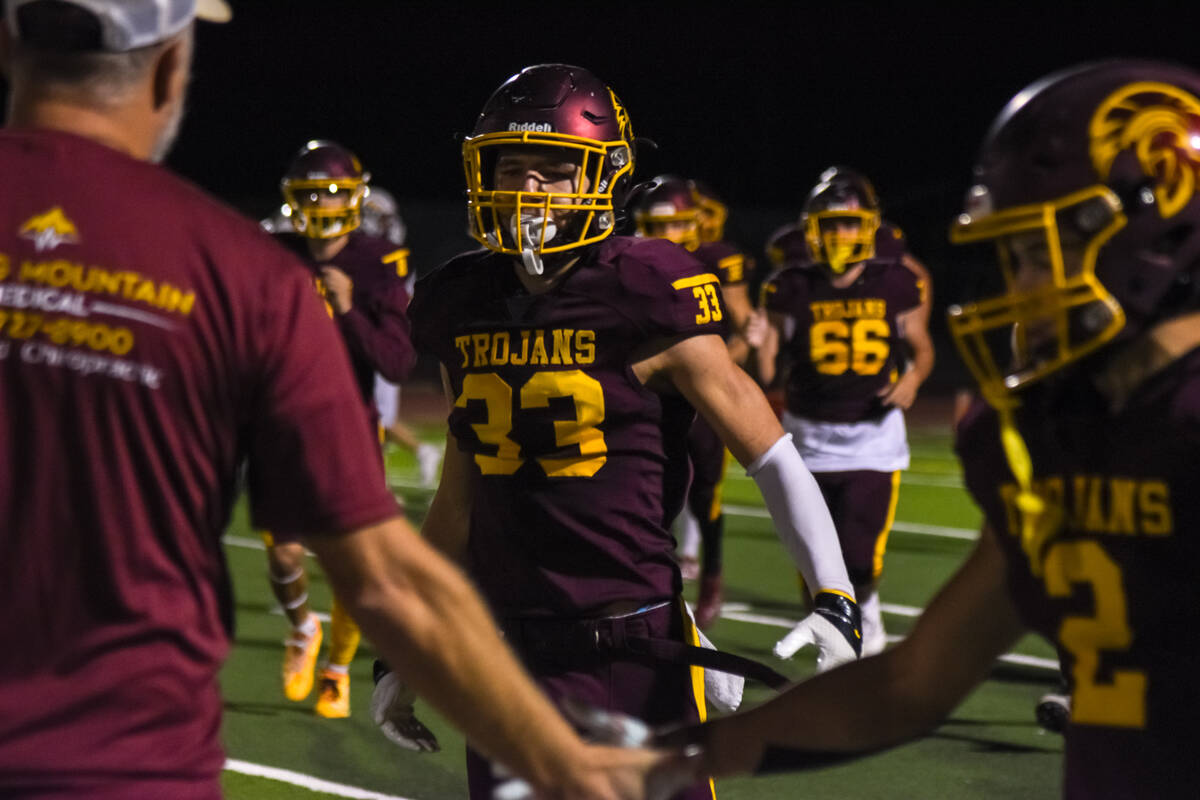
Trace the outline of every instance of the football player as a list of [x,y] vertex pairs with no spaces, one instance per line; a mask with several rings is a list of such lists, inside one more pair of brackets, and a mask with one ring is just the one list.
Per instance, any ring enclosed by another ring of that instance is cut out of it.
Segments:
[[[924,289],[921,306],[926,325],[932,308],[931,282],[928,271],[922,263],[909,251],[907,241],[901,229],[891,221],[880,218],[874,237],[874,256],[878,258],[897,258],[923,282]],[[789,266],[812,263],[815,259],[812,252],[806,220],[803,215],[799,221],[784,225],[772,233],[765,246],[768,266],[773,271]],[[878,208],[877,193],[872,183],[863,174],[844,166],[831,166],[820,174],[817,183],[847,182],[859,185],[863,194]]]
[[[725,343],[720,282],[686,251],[666,241],[612,235],[635,168],[635,141],[626,110],[609,87],[579,66],[546,64],[526,68],[505,82],[488,100],[463,146],[471,230],[484,249],[457,257],[419,281],[410,312],[417,344],[438,356],[451,409],[443,475],[423,529],[427,538],[466,568],[488,599],[507,637],[553,701],[575,700],[632,713],[656,723],[703,717],[702,671],[690,665],[684,644],[699,642],[680,598],[681,580],[667,526],[681,505],[687,481],[685,435],[699,409],[760,486],[774,519],[817,596],[809,627],[825,660],[854,659],[858,648],[858,610],[819,490],[751,378],[731,361]],[[474,755],[468,759],[471,797],[490,797],[495,778],[489,764]],[[679,798],[712,797],[710,784],[701,779]]]
[[[652,180],[638,195],[634,215],[637,232],[642,237],[667,239],[686,248],[718,279],[726,318],[726,344],[734,363],[743,364],[750,353],[745,333],[753,314],[746,283],[745,255],[733,246],[718,239],[705,242],[701,237],[716,235],[715,211],[704,211],[693,183],[673,175],[663,175]],[[692,481],[688,490],[687,503],[678,519],[681,527],[680,564],[685,578],[699,577],[699,591],[695,614],[698,626],[706,630],[719,616],[722,594],[722,545],[724,521],[721,498],[728,453],[719,436],[703,417],[697,417],[688,435],[688,450],[692,468]],[[703,543],[703,563],[697,563],[696,552]]]
[[[824,175],[805,201],[803,220],[808,250],[813,259],[782,268],[763,287],[763,304],[786,365],[783,422],[818,481],[836,524],[849,573],[863,612],[863,653],[875,654],[887,643],[877,591],[884,552],[898,497],[900,473],[910,463],[903,414],[933,367],[934,351],[927,327],[921,282],[894,249],[881,255],[875,250],[881,220],[873,186],[856,174],[842,170]],[[788,634],[774,648],[778,657],[789,658],[803,639]],[[771,383],[774,358],[763,359],[761,378]],[[910,347],[911,361],[905,358],[900,345]]]
[[[388,240],[398,247],[403,247],[406,243],[406,226],[400,214],[396,200],[392,193],[382,187],[372,184],[368,188],[362,204],[360,229],[365,233]],[[415,282],[415,273],[403,269],[401,276],[405,281],[410,293]]]
[[[385,442],[394,444],[413,453],[417,459],[421,483],[426,486],[433,486],[441,461],[441,449],[434,444],[420,441],[416,433],[400,416],[401,386],[376,373],[374,400]],[[360,231],[372,236],[385,238],[399,249],[392,252],[385,267],[393,269],[403,282],[410,298],[418,275],[408,262],[409,249],[405,246],[406,228],[393,195],[377,185],[369,185],[362,204]]]
[[[354,154],[332,141],[311,140],[295,155],[280,184],[292,231],[278,231],[277,238],[312,267],[314,282],[346,343],[359,388],[373,420],[379,420],[374,403],[375,375],[395,382],[405,378],[415,361],[405,312],[409,296],[396,264],[407,265],[407,250],[386,239],[360,232],[363,202],[367,194],[369,177]],[[284,650],[283,683],[286,696],[295,702],[305,699],[313,687],[315,666],[322,639],[320,623],[308,607],[303,545],[266,534],[269,571],[272,587],[293,626]],[[358,627],[335,597],[332,609],[328,662],[320,674],[315,713],[329,719],[349,716],[349,667],[361,639]]]
[[1200,736],[1194,718],[1200,703],[1200,647],[1192,634],[1200,624],[1200,543],[1195,535],[1200,520],[1200,215],[1200,75],[1189,69],[1146,61],[1112,60],[1055,73],[1019,92],[998,116],[983,144],[964,211],[950,233],[955,242],[995,242],[1003,282],[999,292],[950,309],[952,333],[987,402],[977,404],[959,426],[958,446],[968,488],[984,510],[986,523],[976,548],[901,644],[881,654],[802,683],[765,705],[673,737],[707,743],[699,775],[813,767],[901,742],[932,728],[987,675],[995,659],[1029,629],[1049,639],[1061,655],[1071,694],[1062,792],[1067,798],[1192,797],[1200,783]]

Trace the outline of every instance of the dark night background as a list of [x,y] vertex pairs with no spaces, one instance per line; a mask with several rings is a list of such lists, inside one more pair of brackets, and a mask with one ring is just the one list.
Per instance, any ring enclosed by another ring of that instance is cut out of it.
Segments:
[[[771,229],[793,218],[820,170],[833,163],[855,166],[875,180],[887,216],[907,233],[913,252],[932,268],[939,301],[955,294],[955,255],[944,234],[968,182],[973,155],[991,119],[1017,90],[1048,72],[1083,61],[1118,56],[1149,57],[1200,66],[1200,3],[941,3],[559,2],[490,4],[439,2],[232,0],[236,19],[229,26],[200,25],[190,113],[169,164],[247,212],[262,216],[278,204],[278,181],[291,155],[307,138],[330,137],[357,151],[377,183],[397,195],[409,232],[413,263],[422,272],[465,246],[462,177],[456,134],[467,132],[488,94],[506,78],[527,64],[561,60],[587,67],[612,86],[628,108],[636,133],[656,140],[659,151],[639,154],[638,177],[673,172],[708,180],[731,205],[730,233],[755,255]],[[945,368],[954,362],[946,343],[939,350]]]

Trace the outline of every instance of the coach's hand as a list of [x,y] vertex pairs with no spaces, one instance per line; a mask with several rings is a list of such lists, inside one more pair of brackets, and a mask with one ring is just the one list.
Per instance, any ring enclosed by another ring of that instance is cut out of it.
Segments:
[[376,680],[370,703],[370,709],[373,720],[389,740],[402,748],[419,752],[439,752],[440,746],[435,735],[419,720],[415,717],[414,708],[416,693],[400,680],[395,673],[389,671],[377,660],[375,672]]
[[857,603],[845,596],[834,592],[819,592],[814,599],[814,611],[800,622],[774,646],[774,655],[784,659],[790,658],[803,647],[812,644],[817,646],[817,670],[822,672],[858,658],[861,653],[862,640],[861,631],[861,613]]

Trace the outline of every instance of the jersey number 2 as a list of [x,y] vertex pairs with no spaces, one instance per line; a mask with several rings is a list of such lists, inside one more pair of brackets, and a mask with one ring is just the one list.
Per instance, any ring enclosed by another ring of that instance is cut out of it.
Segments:
[[[517,411],[549,407],[551,398],[572,398],[576,415],[572,418],[554,421],[555,441],[558,448],[578,447],[578,455],[560,458],[540,457],[535,459],[549,477],[591,477],[605,464],[607,449],[603,434],[597,426],[604,421],[605,403],[601,383],[579,370],[535,372],[520,389]],[[480,442],[497,447],[495,455],[475,454],[475,461],[484,475],[513,475],[526,460],[519,444],[511,439],[514,409],[512,387],[494,372],[465,375],[461,393],[455,402],[456,407],[465,409],[469,400],[483,401],[486,409],[486,421],[471,424]]]
[[1091,617],[1068,616],[1062,621],[1057,638],[1074,659],[1073,676],[1074,687],[1071,716],[1074,723],[1118,727],[1140,728],[1145,726],[1147,679],[1143,671],[1131,669],[1113,669],[1109,680],[1102,683],[1097,680],[1100,650],[1120,651],[1129,649],[1132,641],[1120,568],[1096,541],[1057,542],[1048,551],[1044,565],[1046,589],[1049,596],[1059,598],[1071,596],[1073,584],[1090,583],[1095,611]]

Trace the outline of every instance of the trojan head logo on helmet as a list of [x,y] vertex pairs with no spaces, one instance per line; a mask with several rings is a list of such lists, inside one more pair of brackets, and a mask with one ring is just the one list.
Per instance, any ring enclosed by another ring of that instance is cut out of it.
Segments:
[[305,144],[291,162],[281,182],[281,190],[295,229],[306,237],[320,239],[336,238],[347,234],[360,226],[362,203],[368,191],[369,173],[364,172],[358,158],[344,147],[328,140],[311,140]]
[[957,243],[989,241],[996,244],[1006,291],[948,311],[951,331],[966,362],[992,404],[1004,404],[1011,393],[1111,343],[1133,337],[1153,323],[1197,307],[1196,274],[1200,258],[1200,75],[1182,68],[1149,62],[1113,61],[1079,67],[1047,77],[1017,94],[997,118],[983,144],[964,212],[952,227],[951,239]]
[[670,175],[655,177],[639,196],[634,213],[635,224],[639,235],[650,238],[663,238],[683,246],[690,251],[696,250],[700,243],[700,224],[701,210],[696,201],[690,184],[682,178]]
[[463,155],[468,197],[469,230],[487,249],[520,257],[529,274],[541,275],[549,261],[552,269],[569,260],[570,251],[599,241],[613,233],[634,165],[634,139],[628,115],[612,90],[585,69],[559,63],[527,67],[500,86],[486,103],[470,136],[464,140]]
[[700,210],[700,243],[708,243],[722,241],[724,237],[724,230],[728,215],[728,207],[708,185],[698,180],[693,180],[688,182],[692,189],[693,197]]
[[846,168],[834,166],[824,171],[805,201],[801,218],[807,244],[814,261],[827,266],[836,276],[844,273],[849,265],[874,257],[875,236],[880,224],[879,204],[873,185],[862,175]]

